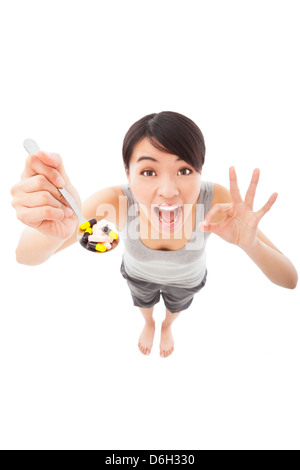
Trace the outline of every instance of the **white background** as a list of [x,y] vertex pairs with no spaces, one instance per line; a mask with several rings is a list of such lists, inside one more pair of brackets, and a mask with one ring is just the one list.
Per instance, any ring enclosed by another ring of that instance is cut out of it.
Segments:
[[75,244],[40,266],[28,267],[15,262],[15,249],[23,227],[11,206],[10,187],[19,180],[26,156],[22,141],[31,136],[44,150],[60,153],[70,177],[83,199],[102,187],[126,183],[121,154],[123,137],[132,123],[147,114],[167,110],[181,112],[195,121],[204,133],[207,149],[203,178],[229,187],[228,168],[235,164],[241,192],[244,196],[255,166],[262,170],[254,210],[258,210],[275,190],[279,195],[274,206],[261,222],[260,228],[299,269],[299,215],[298,198],[300,149],[299,136],[300,83],[299,60],[299,2],[290,0],[278,1],[178,1],[160,0],[144,1],[12,0],[0,3],[1,77],[1,199],[2,225],[1,246],[0,389],[0,447],[6,449],[300,449],[299,308],[299,286],[292,291],[272,284],[241,250],[212,235],[207,247],[209,277],[206,286],[174,324],[175,352],[167,360],[159,357],[159,329],[165,313],[162,301],[155,308],[157,331],[151,356],[143,356],[136,345],[144,323],[138,308],[133,306],[126,282],[119,273],[123,245],[109,255],[94,255]]

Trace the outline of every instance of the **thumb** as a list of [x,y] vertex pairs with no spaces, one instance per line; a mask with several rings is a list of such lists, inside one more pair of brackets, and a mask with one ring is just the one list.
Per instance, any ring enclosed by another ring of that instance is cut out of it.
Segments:
[[222,221],[215,223],[210,222],[217,216],[217,215],[226,213],[232,206],[232,204],[230,203],[217,203],[207,212],[203,221],[199,223],[199,228],[204,231],[207,232],[211,232],[218,233],[218,229]]
[[204,221],[200,222],[198,226],[200,230],[202,230],[204,232],[210,232],[213,227],[211,226],[215,225],[210,223],[206,220],[202,220]]
[[54,168],[58,171],[63,178],[66,184],[70,183],[70,181],[64,167],[62,159],[60,155],[56,153],[52,153],[43,151],[40,150],[37,154],[37,155],[41,161],[45,164]]
[[221,233],[223,225],[222,222],[224,221],[220,221],[215,223],[208,222],[208,220],[204,219],[203,221],[199,223],[198,227],[204,232],[215,233],[213,234],[220,235],[220,233]]

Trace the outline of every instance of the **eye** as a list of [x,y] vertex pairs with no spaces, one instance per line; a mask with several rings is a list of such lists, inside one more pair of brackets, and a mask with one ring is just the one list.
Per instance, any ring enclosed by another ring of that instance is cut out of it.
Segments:
[[[156,173],[152,170],[145,170],[140,173],[142,174],[140,175],[145,176],[144,173]],[[146,176],[148,176],[147,174]]]
[[193,171],[191,169],[187,168],[182,168],[184,169],[179,170],[179,172],[186,171],[186,170],[190,173],[186,173],[186,175],[188,175],[192,173]]
[[[151,176],[151,173],[155,173],[155,171],[153,170],[143,170],[140,174],[143,176]],[[182,175],[189,175],[193,173],[193,171],[189,168],[182,168],[184,169],[180,169],[179,172],[186,172],[186,173]]]

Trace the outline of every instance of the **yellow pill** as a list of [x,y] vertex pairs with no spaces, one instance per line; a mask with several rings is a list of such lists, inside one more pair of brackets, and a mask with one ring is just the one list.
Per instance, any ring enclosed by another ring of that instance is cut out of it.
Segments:
[[85,222],[80,225],[80,228],[81,230],[85,230],[90,227],[90,222],[88,221]]
[[92,234],[93,232],[92,228],[90,228],[92,227],[88,228],[85,230],[85,234],[86,233]]
[[113,239],[117,239],[118,237],[117,233],[113,232],[115,231],[110,231],[108,235],[109,237]]
[[105,246],[103,244],[97,243],[95,247],[96,251],[103,252],[105,252],[107,250]]

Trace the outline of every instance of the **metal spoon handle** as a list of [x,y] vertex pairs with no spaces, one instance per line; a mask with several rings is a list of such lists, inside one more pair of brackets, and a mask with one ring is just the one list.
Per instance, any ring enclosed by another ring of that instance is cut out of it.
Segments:
[[[78,219],[80,224],[81,224],[86,221],[86,219],[82,214],[75,201],[71,195],[69,194],[65,188],[57,188],[58,190],[61,194],[66,200],[74,212]],[[26,139],[23,143],[24,148],[26,149],[29,154],[29,155],[37,153],[40,150],[37,144],[34,140],[30,139]]]

